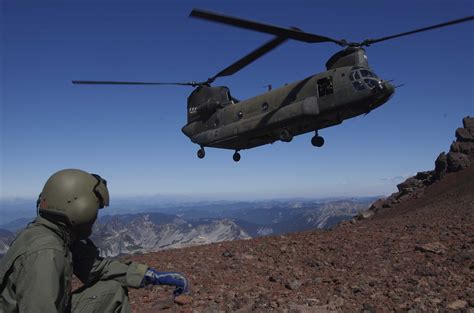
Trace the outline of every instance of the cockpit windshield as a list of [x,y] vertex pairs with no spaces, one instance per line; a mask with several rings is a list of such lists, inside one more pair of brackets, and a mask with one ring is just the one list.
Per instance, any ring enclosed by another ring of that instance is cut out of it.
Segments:
[[367,77],[378,78],[374,73],[368,70],[362,69],[360,70],[359,70],[362,76],[363,77]]
[[369,70],[361,68],[355,68],[351,73],[349,76],[354,88],[359,91],[367,89],[372,89],[376,87],[380,82],[379,78],[374,73]]

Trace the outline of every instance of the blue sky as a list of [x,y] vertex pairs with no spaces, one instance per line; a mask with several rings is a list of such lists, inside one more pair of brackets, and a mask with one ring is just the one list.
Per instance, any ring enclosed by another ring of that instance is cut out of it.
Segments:
[[[196,7],[283,26],[295,26],[307,31],[335,38],[356,41],[390,35],[474,14],[472,1],[152,1],[49,1],[2,0],[0,24],[1,38],[1,198],[38,195],[47,178],[56,171],[65,168],[78,168],[100,174],[108,180],[112,197],[153,194],[202,196],[216,199],[377,195],[391,193],[401,179],[418,171],[432,169],[440,151],[447,151],[463,116],[474,115],[473,88],[473,22],[466,23],[376,44],[367,50],[371,67],[382,79],[395,79],[395,84],[404,84],[390,101],[367,116],[345,121],[342,125],[322,130],[327,143],[321,150],[310,145],[311,134],[299,136],[290,143],[279,143],[241,152],[242,160],[234,164],[231,150],[207,149],[206,159],[196,159],[197,146],[180,132],[186,120],[186,98],[192,89],[184,87],[72,86],[71,79],[158,81],[203,81],[270,39],[268,35],[189,18],[188,13]],[[326,61],[339,47],[331,43],[311,44],[290,41],[231,77],[218,80],[214,85],[228,85],[236,98],[245,99],[266,91],[264,85],[280,86],[322,71]]]

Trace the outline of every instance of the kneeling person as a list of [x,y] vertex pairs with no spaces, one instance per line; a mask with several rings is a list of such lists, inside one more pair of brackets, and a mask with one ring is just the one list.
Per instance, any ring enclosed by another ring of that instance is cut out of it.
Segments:
[[[87,238],[91,235],[93,225],[97,218],[98,210],[109,205],[109,196],[106,181],[97,175],[74,169],[58,171],[48,179],[38,199],[37,207],[39,216],[19,234],[6,254],[0,261],[0,312],[111,312],[130,312],[127,287],[139,288],[150,284],[175,286],[174,296],[187,292],[188,286],[186,278],[179,273],[169,272],[159,272],[145,265],[133,262],[123,262],[99,257],[98,248]],[[73,272],[85,286],[71,293],[71,281]]]

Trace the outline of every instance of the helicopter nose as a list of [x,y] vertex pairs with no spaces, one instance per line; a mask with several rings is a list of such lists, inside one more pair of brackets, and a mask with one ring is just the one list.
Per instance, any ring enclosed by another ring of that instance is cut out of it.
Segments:
[[380,81],[375,89],[375,93],[380,102],[383,103],[389,100],[392,95],[394,94],[395,90],[394,86],[387,81]]
[[393,85],[386,81],[381,80],[380,82],[379,80],[377,85],[373,90],[373,95],[376,97],[371,101],[373,101],[370,106],[371,110],[382,105],[388,101],[394,93],[395,92],[395,88]]
[[388,82],[383,82],[383,89],[384,89],[387,96],[387,97],[391,97],[394,94],[395,90],[394,86]]

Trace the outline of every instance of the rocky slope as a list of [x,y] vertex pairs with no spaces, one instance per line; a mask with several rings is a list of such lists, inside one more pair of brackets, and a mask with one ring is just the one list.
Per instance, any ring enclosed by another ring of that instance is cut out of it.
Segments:
[[[468,166],[473,158],[472,141],[465,141],[466,131],[457,131],[458,142],[470,144],[457,151],[459,145],[454,144],[444,163],[438,159],[435,170],[415,179],[423,182],[422,186],[416,183],[410,192],[405,188],[385,202],[381,201],[371,210],[378,212],[369,218],[344,222],[332,230],[303,232],[281,236],[271,236],[242,241],[225,242],[196,247],[162,251],[129,258],[149,265],[163,271],[181,271],[190,279],[191,289],[189,296],[172,300],[170,288],[160,286],[129,291],[134,312],[390,312],[474,312],[474,166]],[[473,119],[464,119],[464,128],[472,136]],[[462,159],[462,165],[456,167],[456,159]]]

